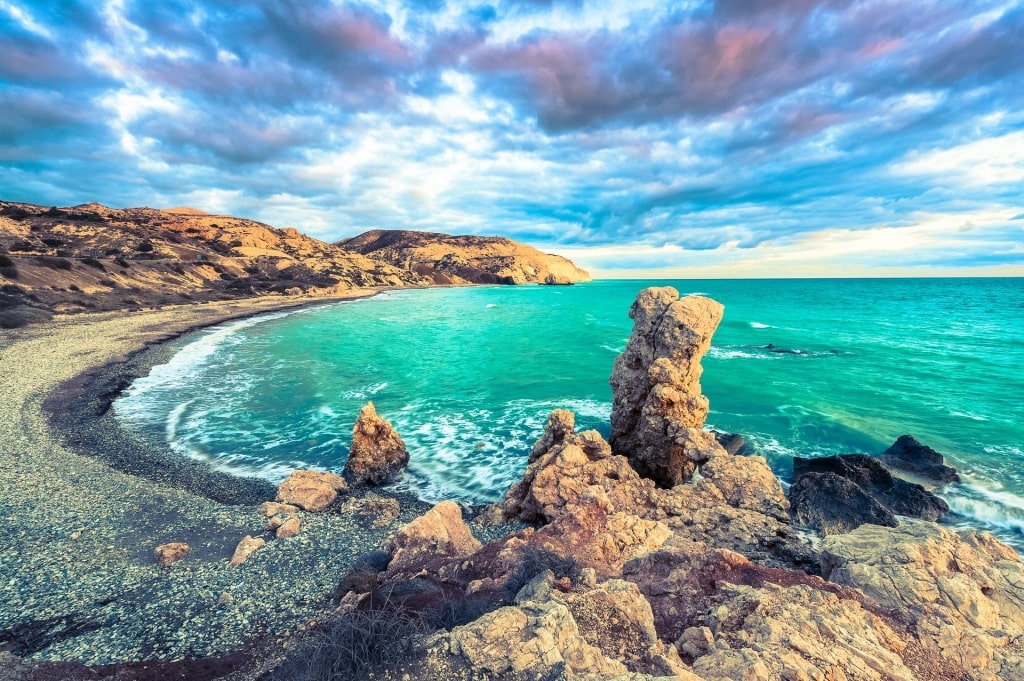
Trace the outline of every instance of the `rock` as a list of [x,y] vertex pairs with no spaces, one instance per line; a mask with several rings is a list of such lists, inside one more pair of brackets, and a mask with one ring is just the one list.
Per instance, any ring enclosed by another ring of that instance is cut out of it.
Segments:
[[267,501],[259,505],[258,512],[267,517],[271,518],[279,514],[291,514],[295,513],[299,510],[298,506],[290,504]]
[[371,493],[367,493],[361,496],[354,497],[343,503],[339,510],[340,513],[355,515],[362,517],[371,521],[371,526],[375,528],[381,528],[392,524],[399,518],[401,509],[399,503],[396,499],[381,496]]
[[625,455],[636,470],[665,488],[689,480],[696,467],[722,450],[711,433],[701,430],[708,412],[708,401],[701,393],[699,380],[702,371],[700,360],[710,347],[711,338],[722,318],[723,307],[713,300],[696,296],[681,298],[673,287],[647,288],[640,292],[629,311],[635,327],[624,352],[616,359],[610,381],[613,392],[610,445],[615,453]]
[[442,501],[424,514],[401,528],[395,536],[386,543],[384,550],[393,556],[387,568],[387,579],[393,579],[400,576],[410,578],[436,570],[437,566],[467,558],[482,547],[463,520],[459,507],[451,501]]
[[347,485],[341,477],[334,473],[305,470],[296,470],[278,487],[277,501],[296,506],[308,511],[315,512],[322,511],[329,507],[336,499],[339,492],[347,491]]
[[742,457],[730,456],[718,456],[711,459],[699,468],[702,478],[698,488],[705,489],[712,486],[719,493],[727,504],[734,508],[751,510],[782,521],[788,521],[788,510],[790,505],[778,479],[769,467],[766,460],[759,456]]
[[263,538],[254,538],[247,534],[238,544],[229,563],[230,566],[238,566],[245,562],[252,553],[267,543]]
[[984,533],[965,532],[957,533],[935,524],[918,520],[905,520],[895,529],[866,524],[847,534],[827,538],[823,541],[822,572],[831,582],[856,588],[883,606],[908,616],[923,648],[944,657],[951,669],[962,665],[976,679],[987,681],[1024,677],[1024,580],[1024,566],[1013,550]]
[[301,526],[301,521],[298,516],[292,515],[284,520],[276,529],[275,535],[277,539],[285,539],[294,537],[299,533]]
[[793,464],[793,480],[795,485],[805,473],[832,473],[853,482],[865,493],[896,515],[920,518],[927,520],[937,520],[948,511],[948,506],[944,501],[917,484],[907,482],[893,477],[877,458],[862,453],[808,459],[795,456]]
[[155,555],[157,564],[163,567],[167,567],[179,561],[191,552],[191,548],[187,543],[181,542],[172,542],[155,547]]
[[528,463],[532,463],[554,448],[563,444],[567,438],[571,438],[574,434],[575,417],[573,412],[561,409],[555,409],[549,415],[543,435],[535,444],[528,459]]
[[945,465],[943,456],[930,447],[922,444],[910,435],[902,435],[886,450],[879,457],[884,465],[893,469],[906,472],[929,481],[934,484],[939,485],[959,481],[960,479],[955,468]]
[[817,529],[826,536],[848,532],[865,523],[894,527],[899,523],[892,512],[869,495],[855,483],[834,473],[805,473],[791,486],[790,495],[793,517],[797,523]]
[[742,435],[734,433],[729,433],[712,430],[717,442],[728,453],[734,455],[742,455],[746,454],[749,448],[745,440]]
[[409,457],[405,444],[389,422],[378,416],[372,402],[368,402],[361,410],[353,429],[353,438],[343,475],[355,484],[382,485],[392,481],[407,465]]
[[544,278],[543,285],[560,286],[566,286],[573,285],[574,282],[567,276],[554,274],[555,273],[550,273]]

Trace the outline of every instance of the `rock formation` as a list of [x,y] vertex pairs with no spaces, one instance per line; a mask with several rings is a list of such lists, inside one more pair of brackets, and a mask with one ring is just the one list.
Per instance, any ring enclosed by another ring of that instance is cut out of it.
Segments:
[[934,485],[939,485],[959,481],[959,477],[955,469],[945,464],[943,456],[932,448],[922,444],[910,435],[902,435],[886,450],[879,457],[884,465],[892,469],[905,472],[929,482]]
[[795,457],[793,464],[793,484],[790,490],[790,499],[795,520],[800,523],[820,529],[827,535],[849,531],[866,522],[889,526],[897,525],[895,515],[937,520],[949,510],[946,503],[919,485],[894,478],[877,458],[861,454],[851,454],[810,459]]
[[344,468],[343,475],[354,484],[382,485],[392,481],[407,465],[409,457],[405,444],[389,422],[377,415],[373,402],[368,402],[361,410],[353,428],[353,437],[348,458]]
[[451,501],[443,501],[421,516],[402,528],[386,545],[385,550],[393,556],[386,571],[389,577],[400,575],[413,577],[421,573],[434,571],[438,565],[446,562],[462,560],[481,548],[481,544],[473,535],[463,520],[459,507]]
[[305,470],[292,471],[289,477],[278,487],[277,501],[297,506],[307,511],[316,512],[325,510],[335,501],[339,493],[347,490],[347,483],[335,473]]
[[624,352],[616,359],[610,381],[614,396],[612,410],[610,443],[614,452],[625,455],[636,470],[664,488],[689,480],[696,467],[722,451],[713,434],[702,429],[708,410],[708,402],[700,391],[701,359],[710,347],[711,338],[722,318],[723,307],[711,299],[695,296],[680,297],[674,287],[647,288],[640,292],[632,306],[629,315],[634,321],[633,332]]

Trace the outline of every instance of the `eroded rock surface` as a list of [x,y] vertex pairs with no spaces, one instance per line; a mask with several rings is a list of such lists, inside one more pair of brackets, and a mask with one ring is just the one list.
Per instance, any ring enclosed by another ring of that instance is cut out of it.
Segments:
[[378,415],[372,402],[368,402],[361,410],[353,429],[353,437],[348,458],[343,473],[346,478],[356,484],[382,485],[392,481],[408,465],[409,455],[404,442],[389,422]]
[[296,470],[279,486],[276,501],[298,507],[307,511],[316,512],[325,510],[336,500],[339,493],[347,490],[347,484],[341,477],[334,473],[308,470]]
[[410,578],[421,574],[436,572],[438,566],[450,562],[457,562],[475,553],[482,545],[474,536],[464,521],[459,507],[451,501],[442,501],[427,512],[400,529],[384,548],[393,556],[387,568],[388,579],[400,576]]
[[162,567],[167,567],[179,561],[191,552],[191,548],[187,543],[181,542],[172,542],[155,547],[155,557],[158,565]]
[[713,300],[697,296],[680,297],[672,287],[651,287],[640,292],[628,313],[635,322],[632,335],[623,353],[616,359],[610,381],[613,392],[610,445],[615,453],[625,455],[636,470],[665,488],[689,480],[697,466],[723,451],[712,433],[702,430],[708,411],[708,400],[702,395],[699,381],[702,370],[700,360],[710,347],[711,338],[722,318],[724,308]]

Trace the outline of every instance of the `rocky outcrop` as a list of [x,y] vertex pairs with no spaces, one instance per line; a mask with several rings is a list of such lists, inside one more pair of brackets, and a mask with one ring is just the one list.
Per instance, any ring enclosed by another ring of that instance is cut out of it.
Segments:
[[459,507],[451,501],[442,501],[427,512],[400,529],[383,549],[393,557],[387,567],[387,577],[393,579],[398,577],[409,578],[424,574],[436,573],[439,566],[465,559],[480,549],[482,545],[474,536],[464,521]]
[[629,315],[634,321],[633,332],[624,352],[616,359],[610,381],[613,392],[610,445],[615,453],[625,455],[636,470],[663,487],[670,487],[690,479],[696,467],[722,451],[713,434],[702,430],[708,411],[708,401],[701,393],[699,380],[702,370],[700,360],[710,347],[711,338],[722,318],[724,308],[713,300],[697,296],[680,297],[674,287],[647,288],[640,292],[632,306]]
[[932,448],[922,444],[910,435],[902,435],[886,450],[879,457],[883,464],[891,469],[908,473],[916,478],[922,479],[934,485],[940,485],[959,481],[960,479],[955,468],[945,465],[943,456]]
[[341,477],[334,473],[308,470],[298,470],[292,472],[288,478],[278,487],[277,502],[298,506],[306,511],[317,512],[325,510],[336,500],[339,493],[347,490],[347,484]]
[[361,410],[353,428],[353,436],[348,459],[344,468],[343,475],[354,484],[382,485],[392,481],[403,471],[409,460],[409,455],[404,442],[388,421],[378,416],[372,402],[368,402]]
[[946,503],[919,485],[894,478],[877,458],[861,454],[852,454],[811,459],[795,457],[793,464],[793,484],[789,492],[795,520],[832,534],[848,531],[865,522],[891,526],[896,524],[895,515],[937,520],[949,510]]
[[179,561],[191,552],[191,548],[187,543],[181,542],[172,542],[155,547],[155,557],[158,565],[162,567],[167,567]]
[[591,281],[589,274],[561,256],[543,253],[529,246],[501,237],[457,236],[423,232],[396,230],[373,230],[352,238],[337,242],[338,246],[407,270],[441,284],[479,283],[484,284],[567,283]]
[[866,524],[847,534],[827,538],[823,543],[822,572],[829,581],[858,589],[881,605],[905,614],[911,621],[917,638],[925,649],[943,657],[949,666],[970,672],[970,678],[986,681],[1024,678],[1024,567],[1014,551],[988,534],[971,532],[958,533],[929,522],[909,519],[893,529]]

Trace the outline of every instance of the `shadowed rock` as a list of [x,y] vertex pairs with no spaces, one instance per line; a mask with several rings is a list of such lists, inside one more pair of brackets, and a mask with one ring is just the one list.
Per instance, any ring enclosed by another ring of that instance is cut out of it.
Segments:
[[405,468],[410,458],[404,442],[389,422],[377,415],[373,403],[369,401],[361,410],[353,429],[353,438],[348,459],[343,472],[346,478],[356,484],[383,485],[393,480]]
[[[919,485],[894,478],[877,458],[862,453],[809,459],[794,457],[793,468],[794,488],[806,491],[807,485],[799,485],[801,477],[809,473],[830,473],[846,479],[894,514],[934,521],[943,516],[949,509],[945,502]],[[802,500],[803,512],[833,522],[837,527],[847,525],[854,527],[861,524],[855,520],[854,508],[836,504],[823,495],[810,496],[804,493]],[[815,498],[825,504],[816,511],[809,511],[809,505]],[[793,500],[793,488],[791,488],[791,503]],[[832,487],[838,492],[833,480]]]
[[910,435],[902,435],[884,452],[878,457],[889,468],[910,473],[938,485],[959,481],[960,479],[955,468],[945,465],[943,456],[930,447],[922,444]]
[[614,396],[611,417],[610,443],[614,452],[626,456],[636,470],[662,487],[670,487],[690,479],[696,467],[722,451],[712,434],[701,429],[708,413],[708,400],[702,395],[699,381],[702,370],[700,360],[710,347],[711,338],[722,318],[724,308],[713,300],[697,296],[680,297],[672,287],[651,287],[640,292],[628,313],[635,322],[632,335],[623,353],[616,359],[610,381]]
[[789,495],[793,517],[797,523],[818,529],[826,536],[848,532],[865,523],[894,527],[899,524],[893,513],[873,498],[854,482],[834,473],[805,473],[792,485]]

